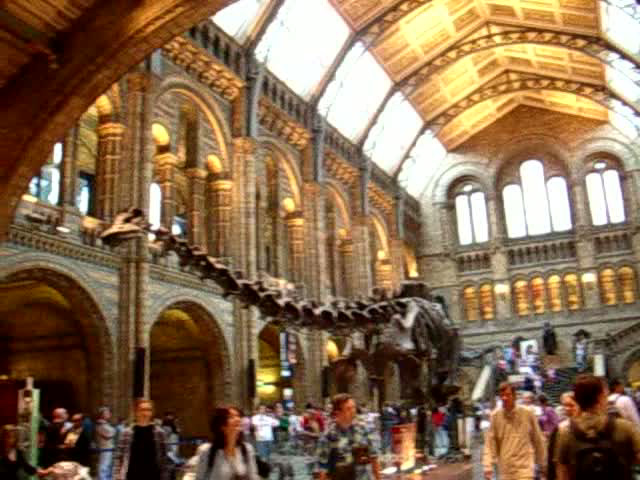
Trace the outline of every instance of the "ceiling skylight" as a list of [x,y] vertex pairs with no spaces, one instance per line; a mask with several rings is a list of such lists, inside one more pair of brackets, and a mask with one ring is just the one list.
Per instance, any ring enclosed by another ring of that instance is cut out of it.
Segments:
[[268,27],[256,50],[256,55],[259,60],[265,62],[270,71],[283,81],[300,96],[307,99],[333,62],[350,33],[348,26],[327,0],[286,0],[279,10],[275,18]]
[[363,148],[364,153],[388,173],[391,174],[405,154],[421,128],[423,121],[404,94],[399,92],[394,94],[384,108],[376,123],[370,131]]
[[232,36],[240,43],[244,43],[251,30],[263,9],[269,2],[269,0],[239,0],[218,12],[212,19],[218,26],[228,34]]
[[439,140],[435,137],[431,131],[426,131],[420,138],[404,163],[401,171],[398,177],[399,183],[414,197],[419,198],[434,174],[446,156],[448,152]]
[[633,0],[607,0],[607,2],[599,2],[601,6],[602,30],[604,34],[608,39],[619,47],[631,54],[636,55],[640,54],[640,24],[626,12],[622,9]]
[[318,110],[327,120],[347,137],[354,141],[362,134],[367,124],[372,117],[392,85],[391,80],[382,68],[368,51],[362,43],[358,42],[347,54],[338,69],[334,78],[327,88],[319,103]]

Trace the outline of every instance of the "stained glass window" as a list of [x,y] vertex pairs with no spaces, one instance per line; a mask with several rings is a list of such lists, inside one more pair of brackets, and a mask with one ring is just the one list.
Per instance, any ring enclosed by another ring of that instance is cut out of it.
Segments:
[[491,284],[487,283],[481,286],[479,290],[480,296],[480,304],[481,316],[483,320],[492,320],[494,317],[494,305],[493,288]]
[[603,269],[600,273],[600,288],[601,300],[603,304],[608,305],[613,305],[617,304],[616,280],[616,276],[614,270],[610,268],[606,268],[608,269]]
[[545,312],[546,305],[545,280],[541,277],[536,277],[531,280],[531,291],[533,307],[534,313],[540,314]]
[[517,315],[521,316],[525,316],[530,314],[529,294],[528,287],[528,283],[524,280],[515,281],[513,287],[515,308]]
[[580,309],[582,302],[581,297],[581,293],[580,288],[578,282],[578,278],[576,274],[568,274],[564,276],[565,291],[566,289],[567,305],[570,310],[575,310]]
[[623,267],[618,270],[618,278],[621,292],[622,302],[626,304],[634,303],[636,295],[636,286],[635,273],[633,269],[629,267]]
[[479,313],[478,311],[479,307],[478,303],[478,299],[475,287],[466,287],[463,292],[463,298],[464,302],[467,321],[477,321],[479,318]]
[[548,292],[550,308],[552,312],[557,312],[562,310],[563,306],[561,286],[561,280],[560,276],[556,275],[551,275],[547,281]]

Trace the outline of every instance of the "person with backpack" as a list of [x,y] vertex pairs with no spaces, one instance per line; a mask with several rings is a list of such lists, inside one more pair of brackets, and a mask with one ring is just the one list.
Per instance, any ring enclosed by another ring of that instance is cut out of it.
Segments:
[[608,410],[610,415],[617,416],[627,420],[632,423],[637,427],[640,427],[640,418],[634,402],[632,398],[625,394],[623,385],[620,380],[614,379],[610,384],[610,389],[611,393],[608,398]]
[[544,474],[546,469],[545,457],[546,453],[544,438],[541,432],[535,415],[530,409],[520,405],[516,405],[516,396],[515,387],[506,381],[498,386],[498,392],[503,406],[492,412],[490,425],[485,438],[483,457],[484,479],[492,480],[496,467],[499,480],[532,480],[536,477],[536,473]]
[[579,414],[571,420],[568,428],[561,428],[558,432],[554,458],[556,466],[556,479],[561,480],[600,480],[604,479],[633,480],[632,466],[640,461],[640,431],[627,420],[607,415],[607,389],[602,379],[591,375],[580,375],[574,385],[574,397],[579,409]]
[[195,480],[259,480],[254,450],[252,446],[243,440],[242,429],[242,416],[239,410],[233,407],[220,407],[215,409],[210,422],[212,441],[209,445],[202,447],[198,459]]

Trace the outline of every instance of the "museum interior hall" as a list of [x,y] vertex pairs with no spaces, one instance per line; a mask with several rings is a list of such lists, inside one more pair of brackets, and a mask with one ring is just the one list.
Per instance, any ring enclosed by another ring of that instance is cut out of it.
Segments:
[[93,417],[107,405],[116,418],[128,419],[135,397],[151,398],[157,413],[174,412],[185,439],[207,438],[212,406],[231,405],[250,411],[262,405],[304,410],[306,405],[324,406],[334,394],[346,392],[370,412],[391,404],[435,408],[454,397],[470,412],[478,402],[491,402],[500,380],[529,381],[555,403],[582,370],[619,379],[632,388],[640,385],[640,3],[632,0],[11,0],[0,3],[0,414],[0,424],[17,422],[26,389],[36,388],[38,409],[48,420],[56,407]]

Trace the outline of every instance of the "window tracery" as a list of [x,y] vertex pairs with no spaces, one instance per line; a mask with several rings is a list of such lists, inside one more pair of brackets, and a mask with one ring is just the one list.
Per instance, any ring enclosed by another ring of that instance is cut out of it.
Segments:
[[592,166],[592,171],[586,175],[585,179],[589,205],[593,225],[598,226],[610,224],[622,223],[626,220],[624,208],[624,201],[620,176],[619,172],[612,163],[605,160],[596,160]]
[[510,183],[503,188],[503,202],[507,231],[509,238],[516,238],[546,234],[552,232],[559,232],[571,230],[572,226],[569,198],[566,181],[561,175],[553,175],[546,179],[544,164],[538,160],[527,160],[521,164],[518,173],[518,183]]
[[459,245],[467,245],[477,243],[482,243],[488,241],[489,235],[486,200],[485,194],[473,183],[466,182],[463,186],[459,188],[455,195],[455,211]]

